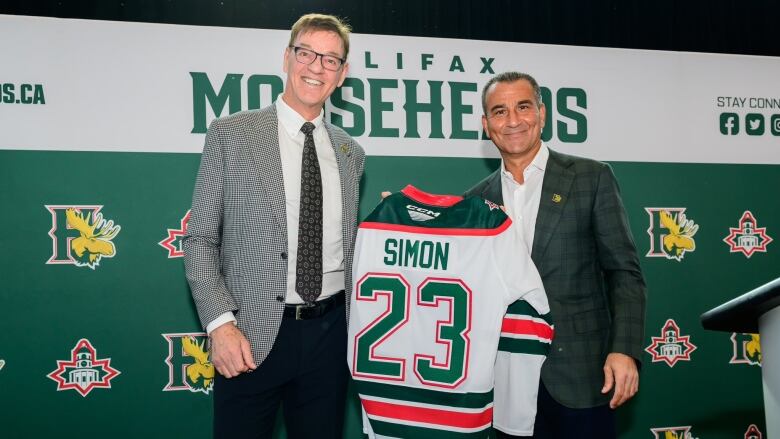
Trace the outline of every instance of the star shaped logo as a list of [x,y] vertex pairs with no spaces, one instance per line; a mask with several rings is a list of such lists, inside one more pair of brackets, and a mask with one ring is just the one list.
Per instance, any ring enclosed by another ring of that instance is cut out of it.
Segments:
[[762,433],[755,424],[750,424],[748,428],[744,434],[744,438],[747,439],[760,439],[764,438]]
[[57,382],[57,391],[74,389],[85,398],[94,388],[111,388],[110,381],[122,372],[117,370],[110,366],[111,358],[98,359],[96,351],[88,339],[80,339],[71,352],[71,357],[69,361],[57,360],[57,369],[47,375],[47,377]]
[[159,242],[159,245],[166,249],[168,252],[168,258],[176,258],[183,257],[184,254],[181,248],[181,237],[187,232],[187,226],[190,216],[190,210],[188,210],[184,217],[181,220],[179,229],[167,229],[168,234],[166,238]]
[[652,362],[666,362],[671,368],[679,361],[690,361],[690,355],[697,347],[690,342],[690,336],[681,336],[679,327],[673,319],[668,319],[662,328],[660,337],[651,337],[652,343],[644,350],[652,356]]
[[745,211],[738,223],[738,227],[734,228],[729,228],[730,234],[722,240],[729,245],[731,253],[741,252],[745,257],[750,258],[754,252],[766,252],[766,246],[774,240],[766,233],[766,227],[759,228],[755,218],[750,211]]

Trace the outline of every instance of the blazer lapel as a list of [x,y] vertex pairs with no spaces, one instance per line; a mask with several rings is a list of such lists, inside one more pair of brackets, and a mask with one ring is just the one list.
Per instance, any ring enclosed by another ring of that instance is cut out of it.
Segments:
[[275,216],[284,236],[287,236],[286,217],[286,202],[278,134],[278,122],[275,105],[272,105],[264,109],[253,113],[254,117],[251,124],[247,125],[246,135],[248,140],[248,145],[258,173],[261,188],[267,195],[271,202],[271,209]]
[[344,225],[348,224],[346,216],[347,206],[352,206],[355,202],[354,195],[354,191],[350,190],[354,185],[356,180],[354,160],[351,149],[351,144],[348,138],[345,138],[332,128],[328,122],[324,122],[333,149],[336,157],[340,177],[343,212]]
[[535,228],[534,240],[532,250],[532,260],[538,265],[558,224],[565,206],[570,201],[569,197],[575,174],[567,168],[571,163],[566,157],[550,149],[550,153],[544,177],[540,202]]
[[503,199],[501,179],[501,170],[500,168],[490,175],[480,195],[483,198],[499,205],[504,205]]

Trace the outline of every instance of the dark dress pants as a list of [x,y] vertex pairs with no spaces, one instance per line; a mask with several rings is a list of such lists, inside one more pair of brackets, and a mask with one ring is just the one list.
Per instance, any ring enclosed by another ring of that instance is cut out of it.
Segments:
[[[544,385],[540,383],[537,406],[537,412],[534,429],[533,439],[611,439],[616,438],[614,411],[606,405],[582,409],[575,409],[566,407],[557,402],[549,393]],[[500,439],[519,437],[496,431],[496,437]]]
[[346,331],[345,306],[341,304],[320,317],[304,320],[284,317],[277,337],[269,355],[255,371],[227,379],[217,374],[214,390],[214,437],[235,439],[246,438],[271,438],[278,409],[281,403],[288,439],[341,439],[342,433],[348,372],[346,358],[347,335]]

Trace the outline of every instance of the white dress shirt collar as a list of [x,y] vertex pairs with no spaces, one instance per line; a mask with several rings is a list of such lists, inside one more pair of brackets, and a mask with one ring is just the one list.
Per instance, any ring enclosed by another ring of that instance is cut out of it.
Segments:
[[[530,164],[526,168],[523,173],[526,173],[532,170],[536,170],[545,171],[546,167],[549,157],[549,150],[546,144],[542,143],[539,150]],[[501,174],[503,178],[507,178],[512,181],[516,183],[512,174],[507,170],[503,158],[501,164]]]
[[[302,126],[307,120],[288,105],[281,96],[276,100],[277,118],[282,128],[288,133],[291,138],[295,138],[300,132]],[[324,108],[314,120],[308,121],[315,125],[315,130],[319,129],[323,126],[324,114]]]

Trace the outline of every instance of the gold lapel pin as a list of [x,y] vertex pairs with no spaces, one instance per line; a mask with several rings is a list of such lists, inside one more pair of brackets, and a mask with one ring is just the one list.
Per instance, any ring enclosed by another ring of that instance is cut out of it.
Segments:
[[340,149],[343,154],[347,154],[349,150],[348,145],[346,144],[341,144],[340,147]]
[[553,194],[552,199],[552,200],[554,203],[558,203],[562,201],[562,196],[558,194]]

